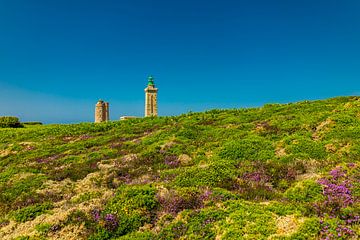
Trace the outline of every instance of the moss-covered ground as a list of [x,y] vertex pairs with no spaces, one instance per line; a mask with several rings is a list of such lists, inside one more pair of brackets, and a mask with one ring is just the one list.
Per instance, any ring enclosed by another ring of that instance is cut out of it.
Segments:
[[36,125],[18,129],[0,129],[0,239],[158,239],[357,239],[360,231],[360,97],[341,97],[319,101],[307,101],[289,104],[269,104],[260,108],[225,110],[214,110],[202,113],[191,113],[173,117],[146,118],[97,124],[86,123],[67,125]]

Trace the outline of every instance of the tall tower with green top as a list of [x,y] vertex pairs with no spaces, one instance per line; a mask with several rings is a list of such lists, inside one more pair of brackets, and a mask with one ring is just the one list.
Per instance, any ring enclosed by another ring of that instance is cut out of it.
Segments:
[[148,83],[146,88],[145,89],[145,117],[154,116],[158,116],[157,101],[157,93],[158,89],[155,86],[154,82],[154,78],[151,76],[149,76],[148,79]]

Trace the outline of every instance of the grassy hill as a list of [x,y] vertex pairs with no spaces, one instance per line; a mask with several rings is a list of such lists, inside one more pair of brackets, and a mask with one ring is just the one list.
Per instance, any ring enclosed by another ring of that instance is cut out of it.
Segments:
[[175,117],[148,118],[98,124],[89,124],[29,126],[21,129],[0,129],[0,239],[217,239],[327,239],[356,239],[360,232],[360,97],[342,97],[327,100],[286,104],[270,104],[259,108],[227,110],[214,110],[203,113],[191,113]]

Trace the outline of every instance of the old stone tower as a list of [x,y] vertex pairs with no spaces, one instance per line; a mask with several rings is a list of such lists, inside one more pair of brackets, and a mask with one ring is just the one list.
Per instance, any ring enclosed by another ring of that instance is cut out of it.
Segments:
[[154,80],[154,79],[151,75],[148,79],[148,84],[146,88],[145,89],[145,117],[153,116],[157,116],[158,115],[157,102],[157,93],[158,89],[155,87]]
[[95,123],[97,123],[109,121],[109,103],[101,100],[100,100],[96,103],[95,110]]

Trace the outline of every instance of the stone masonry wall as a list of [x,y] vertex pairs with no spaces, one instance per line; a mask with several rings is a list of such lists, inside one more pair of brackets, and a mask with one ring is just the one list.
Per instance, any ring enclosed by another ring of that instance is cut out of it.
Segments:
[[95,123],[105,122],[109,120],[109,103],[105,102],[101,100],[100,100],[96,103],[95,110]]
[[152,87],[154,86],[148,86],[145,90],[145,117],[154,116],[158,116],[157,101],[157,90],[159,89]]

